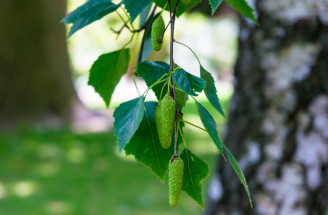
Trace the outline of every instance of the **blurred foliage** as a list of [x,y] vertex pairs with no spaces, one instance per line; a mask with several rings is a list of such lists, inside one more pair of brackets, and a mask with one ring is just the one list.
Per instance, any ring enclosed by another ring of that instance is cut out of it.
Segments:
[[[77,134],[68,129],[56,130],[46,130],[38,128],[24,128],[14,133],[0,133],[0,210],[3,215],[37,215],[62,214],[119,215],[132,214],[136,215],[165,214],[202,214],[201,209],[183,192],[179,204],[173,211],[169,206],[167,197],[168,193],[167,183],[163,186],[149,169],[144,168],[142,164],[136,162],[133,157],[119,154],[117,144],[113,132],[94,134]],[[217,159],[218,151],[207,134],[188,125],[185,129],[187,143],[197,156],[203,159],[209,164],[209,168],[213,170]],[[189,102],[184,111],[186,120],[196,117],[197,110],[193,102]],[[223,124],[222,118],[209,103],[202,103],[211,112],[216,114],[215,118],[219,120],[218,124]],[[229,100],[221,100],[226,113]],[[206,192],[210,177],[205,180],[204,193]]]

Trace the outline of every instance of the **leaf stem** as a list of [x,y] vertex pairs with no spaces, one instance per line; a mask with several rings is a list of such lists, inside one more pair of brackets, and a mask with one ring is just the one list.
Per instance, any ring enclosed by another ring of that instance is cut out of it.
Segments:
[[154,84],[145,91],[144,94],[147,95],[150,90],[156,85],[160,83],[165,82],[168,80],[166,79],[163,80],[158,82]]
[[121,14],[116,10],[115,13],[116,11],[116,13],[124,23],[127,23],[127,21],[125,21]]
[[[128,22],[132,21],[131,20],[130,16],[128,14],[124,8],[120,7],[121,8],[128,19]],[[131,22],[131,27],[134,32],[135,30],[133,24]]]
[[137,74],[133,73],[132,78],[134,84],[139,96],[141,96],[140,92],[137,85],[135,77],[136,75]]
[[145,94],[146,94],[156,85],[160,83],[164,82],[168,80],[168,78],[167,78],[163,80],[162,79],[168,74],[164,74],[162,77],[149,87],[148,88],[144,93]]
[[186,142],[183,135],[182,130],[180,126],[181,125],[178,125],[178,129],[184,144],[184,146],[187,150],[188,148],[186,144]]
[[156,85],[162,82],[167,80],[168,79],[161,80],[168,74],[164,74],[163,76],[148,88],[149,89],[151,89]]
[[135,34],[134,32],[131,36],[130,40],[121,48],[123,49],[132,42]]
[[174,42],[183,46],[184,46],[190,50],[196,58],[200,65],[202,66],[202,65],[198,57],[194,51],[187,45],[181,42],[179,42],[175,40]]
[[168,83],[168,82],[164,84],[161,90],[160,97],[160,101],[162,98],[162,94],[165,87]]
[[116,10],[117,11],[115,11],[118,16],[120,17],[121,21],[123,21],[124,24],[122,26],[119,30],[116,30],[112,28],[110,28],[116,35],[117,33],[117,38],[116,38],[117,40],[124,28],[126,28],[131,32],[132,32],[129,26],[128,27],[128,22],[130,21],[125,21],[121,14]]
[[203,128],[200,128],[202,127],[196,125],[192,123],[181,119],[181,121],[195,127],[207,133],[209,132],[205,129]]

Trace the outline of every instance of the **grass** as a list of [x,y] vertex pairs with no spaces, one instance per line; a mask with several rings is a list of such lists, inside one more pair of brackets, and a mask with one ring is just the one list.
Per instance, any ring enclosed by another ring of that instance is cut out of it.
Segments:
[[[23,129],[10,134],[0,133],[0,215],[50,215],[54,214],[81,215],[119,215],[132,214],[136,215],[195,214],[202,214],[201,208],[183,192],[178,205],[174,210],[168,206],[168,191],[167,184],[162,184],[151,171],[129,157],[119,154],[113,131],[107,133],[91,134],[77,134],[69,130],[48,130],[32,128],[34,129]],[[193,152],[208,163],[212,175],[214,171],[218,151],[206,133],[188,126],[185,128],[186,140]],[[188,105],[184,111],[186,118],[194,122],[196,111],[193,106]],[[206,201],[206,190],[211,176],[204,181],[204,196]],[[208,103],[203,103],[206,107],[210,107]],[[226,108],[227,102],[222,102]]]

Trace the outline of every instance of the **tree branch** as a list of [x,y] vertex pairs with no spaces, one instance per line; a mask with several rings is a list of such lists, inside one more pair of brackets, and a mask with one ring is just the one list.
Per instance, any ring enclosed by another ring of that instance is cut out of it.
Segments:
[[155,11],[157,7],[157,5],[155,5],[149,17],[143,26],[139,29],[134,32],[139,32],[144,29],[145,30],[144,33],[142,40],[142,41],[140,49],[137,63],[139,64],[142,60],[143,53],[145,42],[148,32],[152,18],[154,17]]
[[[171,18],[171,32],[170,51],[170,71],[173,72],[174,70],[174,50],[173,52],[174,36],[175,20],[178,4],[179,6],[179,0],[177,0],[174,10],[173,15],[172,13],[171,2],[170,0],[168,0],[168,1],[170,8],[170,15],[172,14]],[[171,77],[171,81],[173,88],[173,98],[175,102],[175,118],[174,137],[174,154],[171,160],[171,163],[177,156],[178,158],[177,149],[177,128],[178,118],[179,118],[177,105],[176,98],[176,92],[175,85],[172,75]]]
[[162,40],[168,28],[172,21],[172,20],[171,18],[165,29],[161,36],[157,41],[158,43],[162,43]]

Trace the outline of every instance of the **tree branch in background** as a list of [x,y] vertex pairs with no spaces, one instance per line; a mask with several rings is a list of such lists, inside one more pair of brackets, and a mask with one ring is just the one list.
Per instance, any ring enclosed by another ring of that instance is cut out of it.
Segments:
[[155,5],[149,17],[143,26],[139,29],[134,32],[138,32],[142,30],[145,30],[144,33],[142,40],[142,41],[140,49],[137,63],[139,64],[142,60],[143,53],[145,41],[147,36],[151,21],[154,16],[156,8],[157,8],[157,5]]

